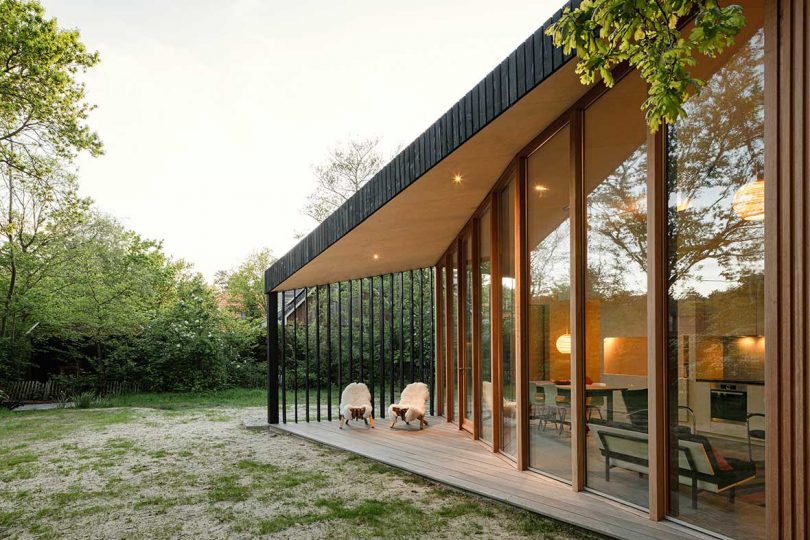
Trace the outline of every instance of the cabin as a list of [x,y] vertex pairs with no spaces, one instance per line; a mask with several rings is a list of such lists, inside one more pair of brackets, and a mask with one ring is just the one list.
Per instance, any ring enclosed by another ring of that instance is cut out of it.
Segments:
[[[805,538],[810,512],[808,465],[810,390],[808,287],[810,124],[810,13],[800,0],[740,0],[747,23],[733,45],[717,58],[699,57],[693,73],[707,82],[701,93],[688,99],[686,117],[651,134],[641,108],[648,90],[636,71],[622,65],[615,70],[615,86],[583,86],[575,72],[576,58],[555,47],[545,31],[562,11],[539,28],[353,196],[265,272],[268,313],[268,422],[278,429],[376,459],[435,480],[618,538]],[[352,381],[369,386],[377,427],[356,423],[337,429],[340,391]],[[424,382],[429,390],[427,427],[382,421],[410,382]],[[303,307],[280,319],[278,309],[302,297]]]

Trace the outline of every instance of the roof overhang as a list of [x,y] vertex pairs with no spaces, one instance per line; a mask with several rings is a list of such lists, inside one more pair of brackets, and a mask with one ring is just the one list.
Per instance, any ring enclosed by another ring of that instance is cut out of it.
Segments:
[[[265,272],[265,290],[281,291],[383,274],[433,265],[465,224],[515,155],[540,132],[569,108],[587,91],[574,72],[574,63],[552,44],[544,30],[562,15],[560,10],[447,112],[378,173],[357,193]],[[452,180],[457,174],[463,178],[458,184]]]

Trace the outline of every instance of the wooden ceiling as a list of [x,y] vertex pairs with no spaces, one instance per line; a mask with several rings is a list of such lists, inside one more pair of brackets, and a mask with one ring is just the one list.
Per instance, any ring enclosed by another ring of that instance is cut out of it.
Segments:
[[[273,290],[280,291],[377,275],[433,265],[467,222],[514,156],[539,133],[587,91],[574,73],[574,63],[569,62],[465,143],[347,234],[280,284]],[[459,184],[452,180],[455,175],[461,175],[462,180]]]

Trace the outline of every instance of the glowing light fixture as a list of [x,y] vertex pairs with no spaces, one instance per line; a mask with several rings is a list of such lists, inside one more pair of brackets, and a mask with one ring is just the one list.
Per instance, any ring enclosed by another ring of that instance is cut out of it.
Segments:
[[764,220],[764,179],[757,179],[742,186],[736,193],[732,205],[735,212],[741,219],[751,221],[760,221]]
[[540,198],[542,198],[544,194],[550,189],[543,185],[539,184],[538,184],[534,186],[535,193],[536,192]]
[[459,174],[455,174],[452,179],[455,184],[459,184],[461,183],[463,179],[461,175]]
[[379,255],[377,254],[373,254],[373,258],[374,260],[378,260],[379,259]]
[[571,354],[571,337],[570,333],[565,333],[559,337],[556,341],[556,347],[559,352],[563,354]]

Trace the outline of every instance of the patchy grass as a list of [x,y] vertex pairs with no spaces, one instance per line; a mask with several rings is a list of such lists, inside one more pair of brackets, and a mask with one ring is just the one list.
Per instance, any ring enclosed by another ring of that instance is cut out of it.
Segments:
[[[267,400],[267,393],[265,389],[231,389],[227,390],[202,392],[154,393],[146,393],[126,394],[112,397],[107,400],[110,407],[134,407],[151,408],[167,410],[177,410],[224,407],[259,407],[266,406]],[[212,421],[229,421],[231,417],[211,411]]]
[[[38,411],[27,413],[0,414],[0,537],[73,538],[126,536],[135,538],[214,537],[255,538],[266,535],[308,538],[460,538],[469,536],[523,538],[587,538],[583,534],[540,517],[440,486],[401,470],[292,437],[245,431],[238,423],[241,416],[258,412],[222,407],[222,395],[142,395],[118,397],[140,408]],[[236,402],[250,401],[249,391],[237,391],[229,398]]]

